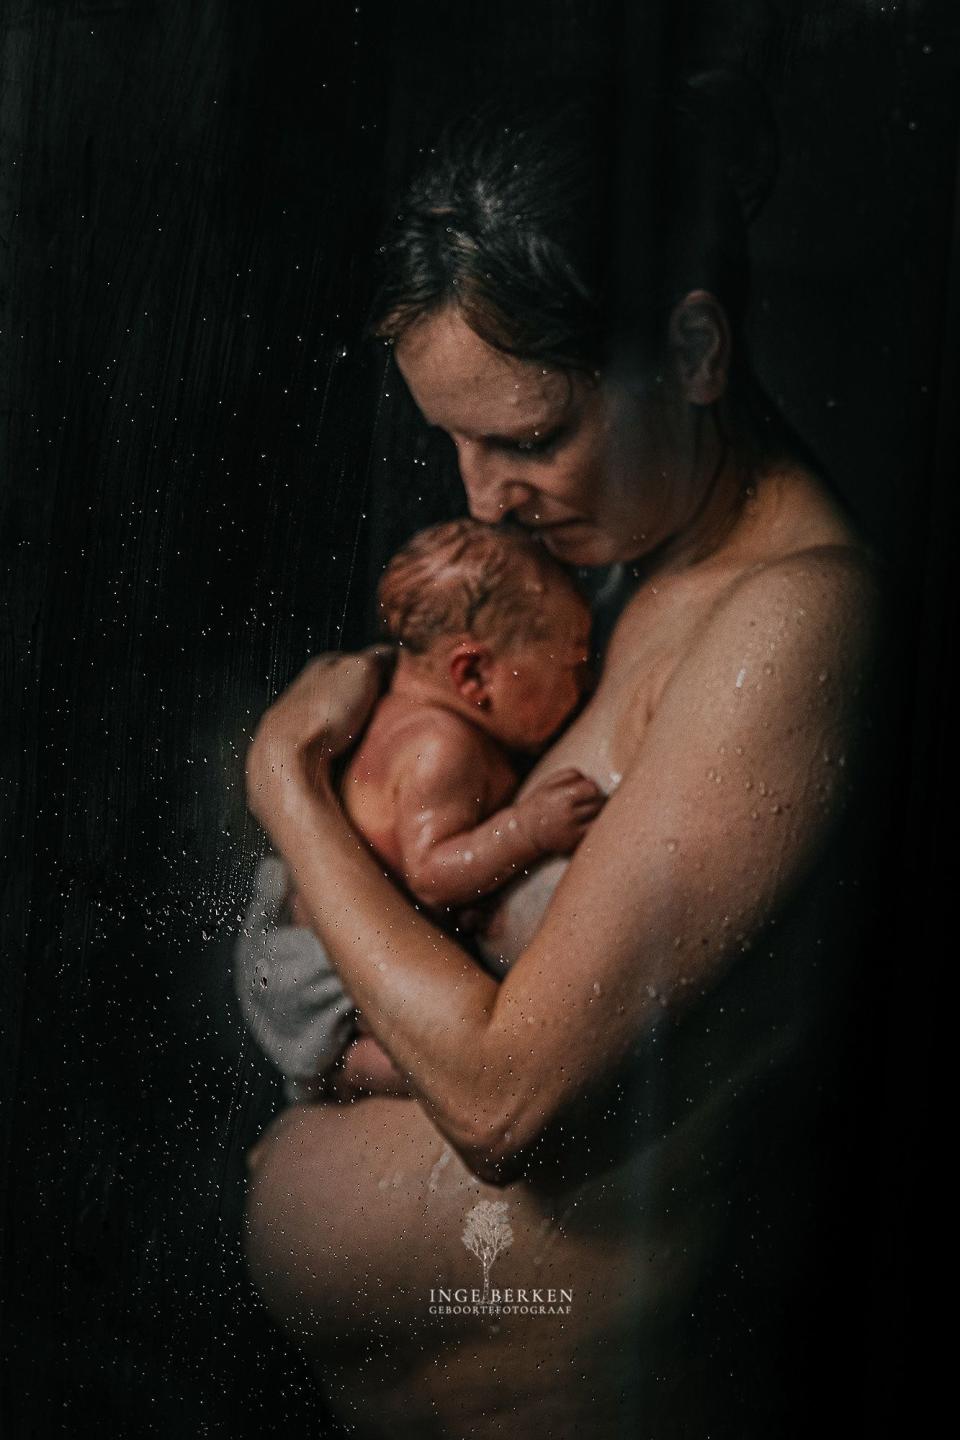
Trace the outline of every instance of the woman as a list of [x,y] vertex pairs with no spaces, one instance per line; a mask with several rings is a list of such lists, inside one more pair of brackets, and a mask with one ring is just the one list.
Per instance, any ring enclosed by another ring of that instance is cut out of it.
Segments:
[[[601,103],[579,101],[525,114],[487,113],[447,134],[409,196],[386,245],[378,326],[423,417],[453,440],[472,515],[490,523],[509,517],[537,532],[552,555],[575,566],[631,566],[595,696],[524,783],[573,765],[611,795],[572,861],[544,863],[501,899],[489,933],[511,966],[500,984],[394,890],[342,816],[329,768],[362,726],[380,681],[371,656],[315,661],[264,716],[248,756],[248,800],[295,879],[299,904],[411,1096],[289,1108],[264,1138],[249,1197],[249,1265],[271,1309],[309,1355],[338,1414],[360,1435],[491,1436],[511,1427],[539,1436],[783,1434],[784,1320],[808,1205],[804,1140],[829,1063],[839,964],[827,956],[845,896],[839,813],[872,650],[874,589],[869,558],[838,502],[771,414],[746,365],[738,332],[745,295],[745,221],[764,186],[733,147],[718,86],[707,78],[689,86],[628,199],[637,242],[625,248],[617,218],[624,187],[611,162],[612,118]],[[469,1313],[472,1290],[511,1292],[501,1313]]]

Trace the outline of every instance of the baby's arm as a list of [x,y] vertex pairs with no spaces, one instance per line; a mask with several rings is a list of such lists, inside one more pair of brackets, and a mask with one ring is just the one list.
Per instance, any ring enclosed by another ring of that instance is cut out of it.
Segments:
[[597,786],[572,767],[556,772],[526,796],[477,823],[484,807],[484,790],[488,762],[482,750],[442,733],[430,736],[403,775],[398,788],[396,834],[402,858],[402,873],[411,893],[430,906],[462,906],[500,887],[526,866],[548,854],[568,854],[574,849],[606,799]]
[[[412,893],[431,906],[460,906],[498,887],[527,865],[546,854],[572,852],[605,800],[601,791],[574,768],[558,771],[518,801],[477,823],[484,809],[489,760],[485,750],[465,744],[462,735],[429,735],[414,756],[404,756],[398,788],[396,833],[401,853],[403,876]],[[362,1017],[354,1011],[359,1030],[322,1078],[321,1093],[343,1101],[362,1094],[410,1095],[408,1083],[373,1036],[365,1033]],[[292,924],[312,928],[310,916],[293,889],[287,898]]]

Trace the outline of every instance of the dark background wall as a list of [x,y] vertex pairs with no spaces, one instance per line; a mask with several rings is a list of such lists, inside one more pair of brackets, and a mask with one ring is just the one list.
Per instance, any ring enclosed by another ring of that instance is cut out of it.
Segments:
[[[843,1390],[829,1412],[853,1434],[899,1434],[922,1352],[910,1303],[927,1215],[916,1194],[933,1181],[931,1004],[942,786],[950,764],[944,681],[956,604],[951,593],[955,397],[957,28],[948,8],[921,3],[570,3],[284,3],[219,0],[5,0],[0,6],[0,387],[5,601],[0,630],[5,703],[2,1077],[3,1417],[9,1436],[257,1436],[326,1428],[300,1360],[274,1332],[243,1275],[239,1247],[244,1151],[279,1103],[279,1083],[245,1038],[229,985],[229,950],[262,840],[242,806],[242,753],[255,718],[312,651],[365,638],[372,574],[408,531],[462,505],[448,455],[427,443],[378,350],[360,344],[375,232],[388,197],[446,111],[501,80],[619,62],[625,95],[650,69],[728,59],[746,63],[767,81],[783,133],[782,179],[755,232],[754,350],[762,376],[887,554],[906,648],[891,726],[898,744],[864,950],[864,1003],[847,1092],[837,1098],[828,1160],[851,1153],[823,1219],[823,1310],[803,1320],[828,1329]],[[825,1403],[825,1377],[811,1375],[812,1410]]]

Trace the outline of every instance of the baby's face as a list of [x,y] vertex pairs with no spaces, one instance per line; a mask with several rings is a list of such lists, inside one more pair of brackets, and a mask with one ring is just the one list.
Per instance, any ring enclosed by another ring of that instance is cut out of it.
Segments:
[[548,630],[545,638],[518,643],[510,649],[496,651],[491,669],[489,688],[490,704],[486,728],[508,747],[529,752],[539,751],[570,714],[586,692],[589,681],[589,648],[591,617],[587,603],[568,586],[549,585],[537,604]]

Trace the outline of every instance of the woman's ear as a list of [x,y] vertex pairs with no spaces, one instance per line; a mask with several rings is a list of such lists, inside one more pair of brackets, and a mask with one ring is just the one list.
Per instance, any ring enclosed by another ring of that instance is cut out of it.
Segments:
[[689,293],[676,305],[670,317],[668,339],[671,354],[685,399],[691,404],[703,406],[711,405],[720,399],[727,387],[731,348],[729,324],[723,307],[709,291],[697,290]]
[[474,642],[465,642],[456,645],[449,658],[449,674],[460,697],[472,706],[485,710],[490,708],[490,674],[492,654],[488,646]]

